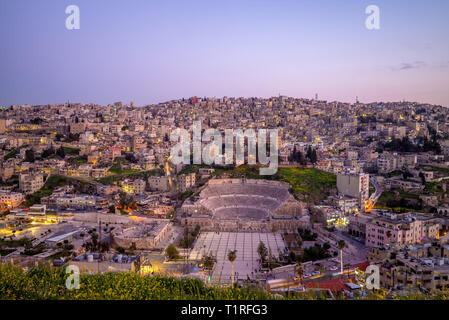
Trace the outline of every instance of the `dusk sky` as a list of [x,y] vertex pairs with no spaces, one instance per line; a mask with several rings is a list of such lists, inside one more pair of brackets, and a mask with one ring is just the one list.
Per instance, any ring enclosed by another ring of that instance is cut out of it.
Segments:
[[[224,96],[251,97],[268,97],[280,94],[297,97],[312,98],[318,93],[320,99],[354,102],[357,95],[361,102],[409,100],[449,106],[449,0],[351,0],[233,1],[200,0],[161,1],[137,0],[0,0],[0,104],[46,104],[72,102],[107,104],[117,101],[133,102],[143,105],[192,96],[220,97]],[[380,6],[380,30],[367,31],[365,8],[372,4]],[[65,26],[67,5],[79,5],[81,29],[69,31]]]

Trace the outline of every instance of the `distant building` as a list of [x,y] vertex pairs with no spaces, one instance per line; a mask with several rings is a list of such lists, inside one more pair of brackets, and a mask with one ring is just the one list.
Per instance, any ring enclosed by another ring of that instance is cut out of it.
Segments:
[[14,164],[15,163],[6,161],[1,164],[0,165],[0,179],[4,181],[6,181],[10,179],[14,174]]
[[154,191],[158,191],[167,192],[170,190],[170,184],[169,179],[171,179],[167,176],[151,176],[148,178],[148,182],[150,190]]
[[0,134],[2,134],[6,132],[6,119],[0,119]]
[[402,154],[392,153],[394,154],[386,153],[382,153],[377,159],[377,166],[379,173],[383,173],[383,174],[392,172],[398,170],[411,170],[416,167],[417,163],[417,155],[413,154]]
[[46,240],[45,241],[46,244],[52,247],[57,247],[58,243],[63,243],[65,239],[66,240],[70,242],[73,240],[73,236],[79,232],[80,231],[73,231],[71,232],[55,236],[50,238]]
[[49,206],[49,207],[61,210],[68,210],[66,209],[75,210],[95,210],[99,208],[103,208],[107,207],[107,203],[105,198],[85,195],[67,195],[59,196],[55,195],[57,196],[52,196],[42,199],[42,202]]
[[393,288],[395,289],[420,286],[430,291],[445,289],[449,288],[449,246],[435,241],[434,242],[416,246],[381,248],[372,248],[368,255],[368,259],[371,264],[379,265],[380,271],[380,287],[387,289]]
[[337,175],[337,186],[338,192],[342,195],[351,197],[355,198],[359,201],[359,205],[362,206],[367,199],[368,201],[369,195],[369,174],[363,173],[356,174],[346,173],[341,173]]
[[168,233],[171,229],[172,225],[168,220],[155,220],[150,223],[146,223],[124,227],[113,231],[113,238],[115,243],[119,246],[124,248],[128,248],[134,244],[137,249],[155,249]]
[[41,216],[45,216],[46,214],[46,205],[36,204],[28,208],[30,209],[28,213],[30,215]]
[[137,258],[136,256],[130,256],[118,254],[119,255],[108,255],[105,257],[100,256],[100,254],[96,253],[86,253],[81,255],[70,261],[70,265],[74,265],[78,267],[81,273],[87,273],[91,274],[94,273],[117,272],[131,272],[135,271],[135,262]]
[[21,174],[19,177],[19,188],[23,193],[28,194],[32,194],[40,190],[44,185],[44,179],[42,174]]
[[79,123],[71,123],[70,128],[70,133],[73,134],[80,134],[85,132],[86,128],[86,124],[81,122],[77,122]]
[[117,147],[111,147],[107,149],[109,150],[108,151],[106,156],[110,159],[113,160],[117,157],[120,157],[121,155],[121,148]]
[[1,191],[0,189],[0,204],[5,207],[11,209],[16,207],[20,205],[23,201],[24,197],[22,193],[11,192],[7,191]]
[[143,137],[139,135],[134,135],[132,139],[132,151],[135,152],[140,151],[138,150],[145,149],[146,147],[146,143],[143,138]]
[[407,214],[399,216],[395,214],[391,214],[390,216],[382,216],[373,218],[372,220],[366,223],[366,236],[365,245],[371,247],[381,247],[390,244],[400,244],[398,245],[419,243],[425,239],[434,239],[438,236],[440,227],[437,218]]
[[143,194],[145,193],[146,183],[143,179],[139,179],[132,181],[126,180],[121,183],[121,187],[124,192],[130,194]]
[[342,211],[346,213],[351,212],[353,212],[357,210],[359,205],[359,202],[357,198],[350,197],[338,195],[334,195],[336,196],[331,196],[328,198],[331,204],[336,207],[340,209]]
[[177,179],[178,187],[180,192],[184,192],[189,189],[195,186],[196,180],[195,172],[190,174],[183,174],[178,176]]

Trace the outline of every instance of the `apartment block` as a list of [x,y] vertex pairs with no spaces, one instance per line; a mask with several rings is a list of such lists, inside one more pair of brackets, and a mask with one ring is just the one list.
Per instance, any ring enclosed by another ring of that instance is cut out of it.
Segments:
[[337,189],[340,194],[346,196],[352,197],[358,199],[360,205],[362,205],[364,201],[369,198],[369,174],[364,173],[354,174],[344,172],[337,175]]
[[414,214],[407,214],[399,216],[395,214],[390,214],[390,216],[379,216],[366,223],[366,234],[365,245],[371,247],[380,247],[393,244],[403,245],[406,244],[414,244],[419,243],[425,239],[434,239],[438,237],[440,227],[437,218]]
[[40,190],[44,185],[44,179],[42,174],[21,174],[19,177],[19,190],[26,194],[31,194],[36,192]]

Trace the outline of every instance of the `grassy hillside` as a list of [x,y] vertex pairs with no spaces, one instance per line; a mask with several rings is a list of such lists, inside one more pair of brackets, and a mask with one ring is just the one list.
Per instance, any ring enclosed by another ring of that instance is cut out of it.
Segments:
[[237,299],[246,300],[255,300],[266,299],[270,297],[265,293],[255,289],[218,289],[208,287],[199,280],[187,279],[180,280],[166,277],[142,277],[133,273],[109,273],[102,275],[80,275],[80,290],[68,290],[65,286],[66,279],[68,278],[63,269],[51,269],[47,267],[32,268],[28,272],[24,272],[21,268],[4,263],[0,268],[0,299],[24,299],[39,300],[58,299],[81,300],[195,300],[233,300]]
[[142,171],[134,171],[136,170],[125,172],[126,173],[116,174],[112,175],[101,178],[94,180],[100,183],[108,185],[112,185],[116,182],[127,178],[135,179],[139,178],[142,179],[147,180],[149,176],[155,176],[164,175],[164,172],[160,169],[152,169],[154,170]]
[[278,180],[288,182],[292,187],[292,192],[300,198],[303,194],[306,199],[316,200],[318,201],[322,200],[329,196],[332,190],[336,188],[336,176],[333,174],[313,168],[279,168],[278,175],[279,175]]
[[391,210],[395,212],[406,212],[410,211],[417,212],[423,212],[421,202],[419,199],[419,195],[406,192],[400,189],[396,189],[395,191],[385,191],[383,192],[375,206],[376,209],[384,209]]

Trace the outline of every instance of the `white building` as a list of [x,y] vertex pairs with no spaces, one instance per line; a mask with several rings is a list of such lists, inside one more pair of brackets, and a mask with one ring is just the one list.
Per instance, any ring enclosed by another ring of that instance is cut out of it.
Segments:
[[364,173],[354,174],[342,173],[337,175],[337,189],[340,194],[358,199],[360,206],[369,198],[369,174]]

